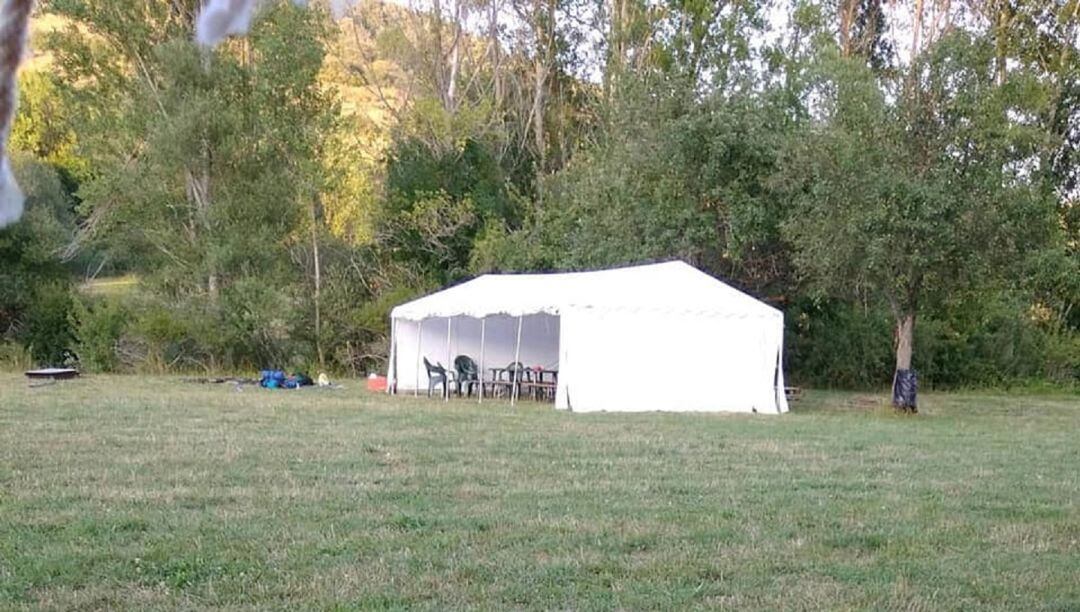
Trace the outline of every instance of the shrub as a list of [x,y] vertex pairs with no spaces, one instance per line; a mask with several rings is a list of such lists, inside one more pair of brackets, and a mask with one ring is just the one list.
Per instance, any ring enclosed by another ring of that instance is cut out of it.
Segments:
[[34,364],[34,360],[28,349],[20,343],[12,342],[4,342],[0,341],[0,370],[7,371],[24,371],[32,368]]
[[116,349],[128,328],[131,314],[129,310],[123,303],[116,299],[103,298],[95,300],[91,299],[77,300],[75,304],[75,317],[77,321],[78,353],[81,365],[87,369],[100,372],[113,372],[119,370],[122,364]]
[[1045,378],[1054,383],[1073,386],[1080,386],[1080,333],[1067,331],[1049,332],[1046,337],[1045,349],[1044,372]]
[[803,384],[833,388],[877,388],[889,383],[893,371],[892,330],[889,317],[880,309],[861,309],[848,303],[827,301],[806,301],[795,304],[786,312],[787,354],[785,359],[791,380]]
[[30,306],[26,313],[24,325],[19,336],[21,341],[29,350],[35,362],[45,365],[64,365],[74,357],[73,348],[76,344],[72,314],[74,307],[74,301],[69,285],[63,282],[56,282],[37,286],[33,292]]
[[[1007,386],[1039,380],[1068,385],[1076,384],[1080,377],[1080,335],[1069,330],[1046,327],[1030,316],[1022,298],[1004,293],[985,293],[971,295],[923,314],[917,320],[913,362],[923,388],[946,388]],[[861,307],[844,302],[826,300],[799,302],[786,312],[787,350],[786,363],[790,379],[801,384],[842,388],[878,388],[888,385],[894,368],[892,317],[883,307]]]

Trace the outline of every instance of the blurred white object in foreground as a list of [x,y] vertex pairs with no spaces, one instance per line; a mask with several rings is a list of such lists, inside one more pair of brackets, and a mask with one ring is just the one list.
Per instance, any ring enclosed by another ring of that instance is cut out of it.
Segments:
[[17,96],[17,70],[24,53],[28,29],[29,17],[33,4],[32,0],[0,0],[0,229],[20,219],[23,209],[23,195],[14,178],[6,152],[7,143],[16,108]]
[[20,218],[23,211],[23,205],[24,197],[12,174],[8,158],[0,156],[0,229],[12,224]]
[[[248,31],[255,11],[260,3],[256,0],[209,0],[204,5],[196,21],[195,35],[196,41],[200,45],[213,48],[228,36],[244,34]],[[306,6],[306,0],[292,0],[297,6]]]

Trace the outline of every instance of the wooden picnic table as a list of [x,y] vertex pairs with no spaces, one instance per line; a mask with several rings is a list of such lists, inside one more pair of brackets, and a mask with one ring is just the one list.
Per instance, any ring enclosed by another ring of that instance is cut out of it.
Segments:
[[[554,391],[557,386],[558,374],[558,369],[549,369],[541,367],[526,367],[520,370],[522,377],[517,383],[522,387],[528,388],[535,399],[539,390]],[[513,368],[505,367],[491,367],[487,369],[491,372],[491,380],[483,381],[481,385],[490,384],[494,396],[496,388],[502,387],[513,389],[513,384],[509,377],[503,378],[504,373],[510,373]],[[544,380],[547,375],[551,375],[551,380]]]
[[[555,369],[548,369],[537,367],[527,371],[533,372],[536,376],[536,380],[524,383],[530,390],[534,399],[538,400],[541,393],[545,395],[550,395],[553,401],[557,387],[559,370]],[[544,378],[547,373],[551,375],[551,381],[545,381]]]

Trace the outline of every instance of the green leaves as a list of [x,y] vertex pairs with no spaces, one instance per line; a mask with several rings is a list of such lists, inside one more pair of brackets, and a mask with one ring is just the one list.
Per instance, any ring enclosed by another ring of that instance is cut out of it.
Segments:
[[72,306],[70,279],[55,254],[65,245],[73,230],[69,199],[55,170],[23,154],[16,154],[12,159],[16,176],[26,195],[26,211],[20,221],[0,231],[0,343],[14,339],[27,347],[36,362],[48,364],[64,363],[65,351],[72,345],[73,331],[69,316]]
[[[385,355],[385,313],[394,301],[489,270],[512,271],[591,268],[680,257],[805,318],[808,327],[793,338],[801,375],[862,385],[876,379],[888,349],[888,329],[873,317],[916,311],[929,328],[917,340],[942,349],[927,358],[956,385],[963,377],[935,354],[964,355],[963,346],[1004,347],[999,341],[963,344],[951,336],[973,338],[977,316],[952,318],[957,295],[1020,288],[1028,295],[1002,304],[1001,322],[1032,316],[1040,330],[1061,330],[1063,341],[1041,343],[1069,355],[1080,309],[1074,308],[1080,214],[1075,195],[1079,69],[1075,2],[952,4],[952,13],[938,15],[912,59],[897,34],[899,5],[885,14],[881,0],[762,2],[755,0],[615,0],[601,7],[586,0],[442,3],[438,14],[375,3],[357,3],[335,24],[318,5],[300,12],[284,0],[270,2],[248,38],[228,40],[211,53],[191,43],[195,0],[49,0],[36,39],[44,69],[23,76],[24,103],[12,142],[60,170],[61,186],[80,201],[32,208],[27,232],[5,235],[25,270],[60,269],[54,253],[81,226],[82,268],[138,273],[144,304],[130,315],[155,366],[331,356],[340,368],[374,367]],[[35,166],[25,179],[35,193],[50,193],[48,173]],[[114,333],[106,314],[94,361]],[[28,278],[10,282],[26,310]],[[785,28],[772,15],[790,8]],[[882,350],[852,346],[881,341]]]
[[[911,312],[927,300],[938,299],[959,287],[988,282],[995,275],[1005,274],[1018,255],[1046,238],[1052,202],[1039,196],[1037,177],[1023,171],[1039,129],[1013,120],[1019,107],[992,81],[990,48],[959,33],[942,41],[897,84],[898,97],[891,99],[883,92],[890,89],[865,68],[839,58],[825,59],[814,73],[812,90],[827,96],[817,102],[824,112],[821,123],[812,123],[797,134],[788,147],[775,182],[792,197],[797,212],[784,223],[784,233],[795,247],[795,260],[806,279],[823,291],[841,295],[868,288],[889,301],[899,312]],[[1038,97],[1024,96],[1025,102],[1037,103]]]

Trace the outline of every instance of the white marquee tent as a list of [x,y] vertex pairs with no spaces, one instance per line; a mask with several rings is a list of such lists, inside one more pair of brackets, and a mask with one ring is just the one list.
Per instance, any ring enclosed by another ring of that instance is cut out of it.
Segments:
[[450,366],[457,355],[468,355],[478,362],[481,372],[515,362],[557,370],[556,408],[579,411],[724,411],[780,414],[787,411],[782,368],[783,313],[680,261],[580,273],[486,275],[394,308],[391,314],[392,333],[388,388],[395,392],[426,390],[428,379],[421,357]]

